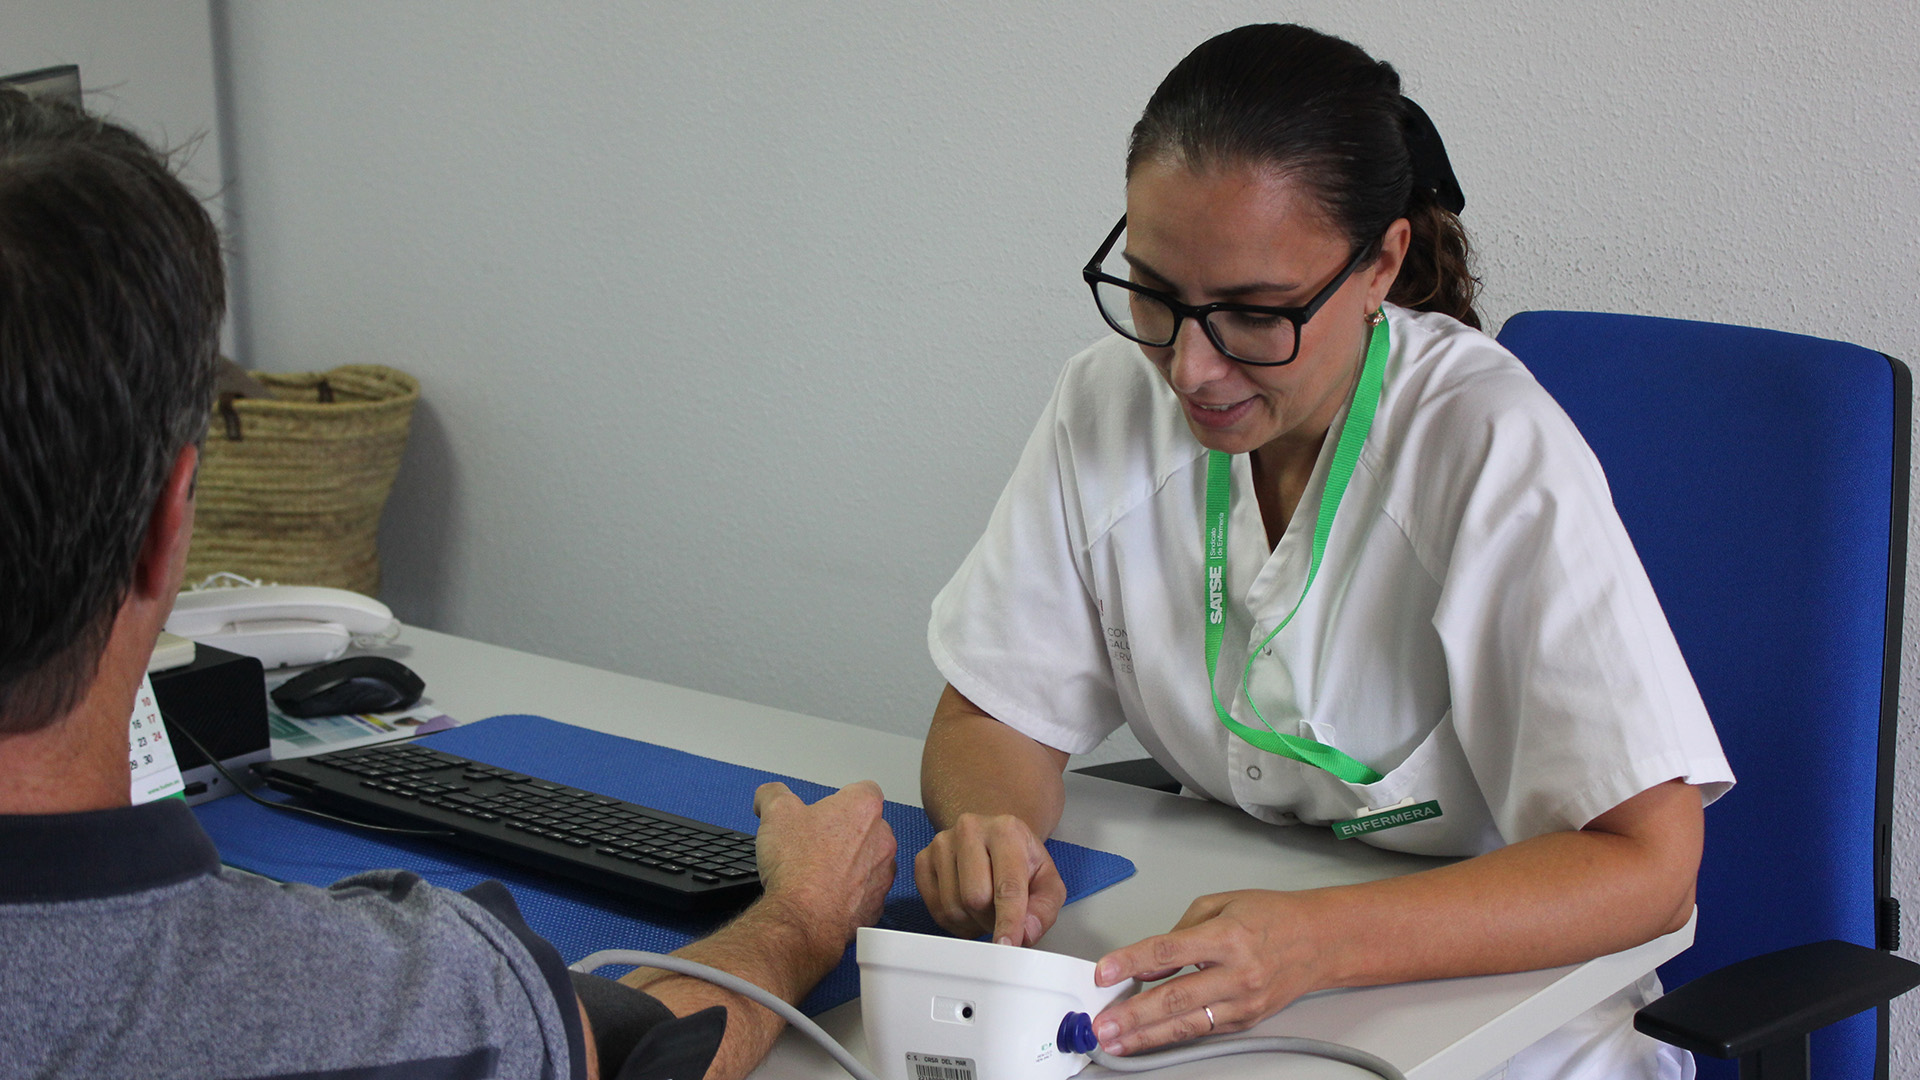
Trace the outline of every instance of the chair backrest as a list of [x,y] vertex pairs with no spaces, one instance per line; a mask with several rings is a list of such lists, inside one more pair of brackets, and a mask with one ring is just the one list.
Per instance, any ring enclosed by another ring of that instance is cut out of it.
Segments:
[[[1897,917],[1887,919],[1894,727],[1904,586],[1911,381],[1905,365],[1865,348],[1803,336],[1716,324],[1611,314],[1530,311],[1509,319],[1499,336],[1572,417],[1603,465],[1615,500],[1700,690],[1739,782],[1708,814],[1696,943],[1660,971],[1669,988],[1737,959],[1832,937],[1876,948],[1897,945]],[[1814,1037],[1816,1076],[1884,1077],[1886,1021],[1883,1010],[1834,1025]],[[1733,1075],[1730,1063],[1702,1059],[1702,1076]]]

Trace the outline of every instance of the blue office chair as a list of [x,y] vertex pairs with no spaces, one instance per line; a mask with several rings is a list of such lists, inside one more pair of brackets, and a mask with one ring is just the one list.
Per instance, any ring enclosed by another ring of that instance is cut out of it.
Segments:
[[[1648,317],[1566,312],[1528,312],[1510,318],[1499,335],[1571,416],[1605,468],[1611,491],[1714,721],[1739,784],[1708,812],[1696,944],[1660,970],[1670,994],[1640,1014],[1639,1029],[1702,1054],[1739,1058],[1742,1080],[1806,1077],[1810,1041],[1822,1077],[1887,1076],[1886,1001],[1920,982],[1920,967],[1888,955],[1899,943],[1899,904],[1890,896],[1889,847],[1907,524],[1911,379],[1904,364],[1858,346],[1764,330]],[[1731,1077],[1734,1063],[1699,1057],[1703,1077]]]

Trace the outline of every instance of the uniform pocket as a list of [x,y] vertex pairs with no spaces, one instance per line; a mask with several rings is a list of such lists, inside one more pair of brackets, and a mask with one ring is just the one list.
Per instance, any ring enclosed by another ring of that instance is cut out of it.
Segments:
[[1479,787],[1469,767],[1449,711],[1401,764],[1374,784],[1354,785],[1323,773],[1326,784],[1342,789],[1350,808],[1346,818],[1353,818],[1361,808],[1380,809],[1411,799],[1415,807],[1431,802],[1438,803],[1439,815],[1362,833],[1353,840],[1384,849],[1427,855],[1466,856],[1479,854],[1504,846]]

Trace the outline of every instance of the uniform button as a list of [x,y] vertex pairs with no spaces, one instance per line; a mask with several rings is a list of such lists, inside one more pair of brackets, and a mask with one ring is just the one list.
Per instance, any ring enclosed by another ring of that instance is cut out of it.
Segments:
[[1260,768],[1256,765],[1251,765],[1246,768],[1246,773],[1249,778],[1256,781],[1260,779],[1262,774]]

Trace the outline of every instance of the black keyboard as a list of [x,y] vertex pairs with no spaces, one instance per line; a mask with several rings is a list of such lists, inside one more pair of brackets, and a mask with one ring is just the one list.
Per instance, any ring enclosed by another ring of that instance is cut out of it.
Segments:
[[447,842],[659,906],[686,911],[721,911],[742,907],[760,893],[753,836],[403,742],[268,763],[258,770],[268,785],[325,809],[375,823],[449,830]]

